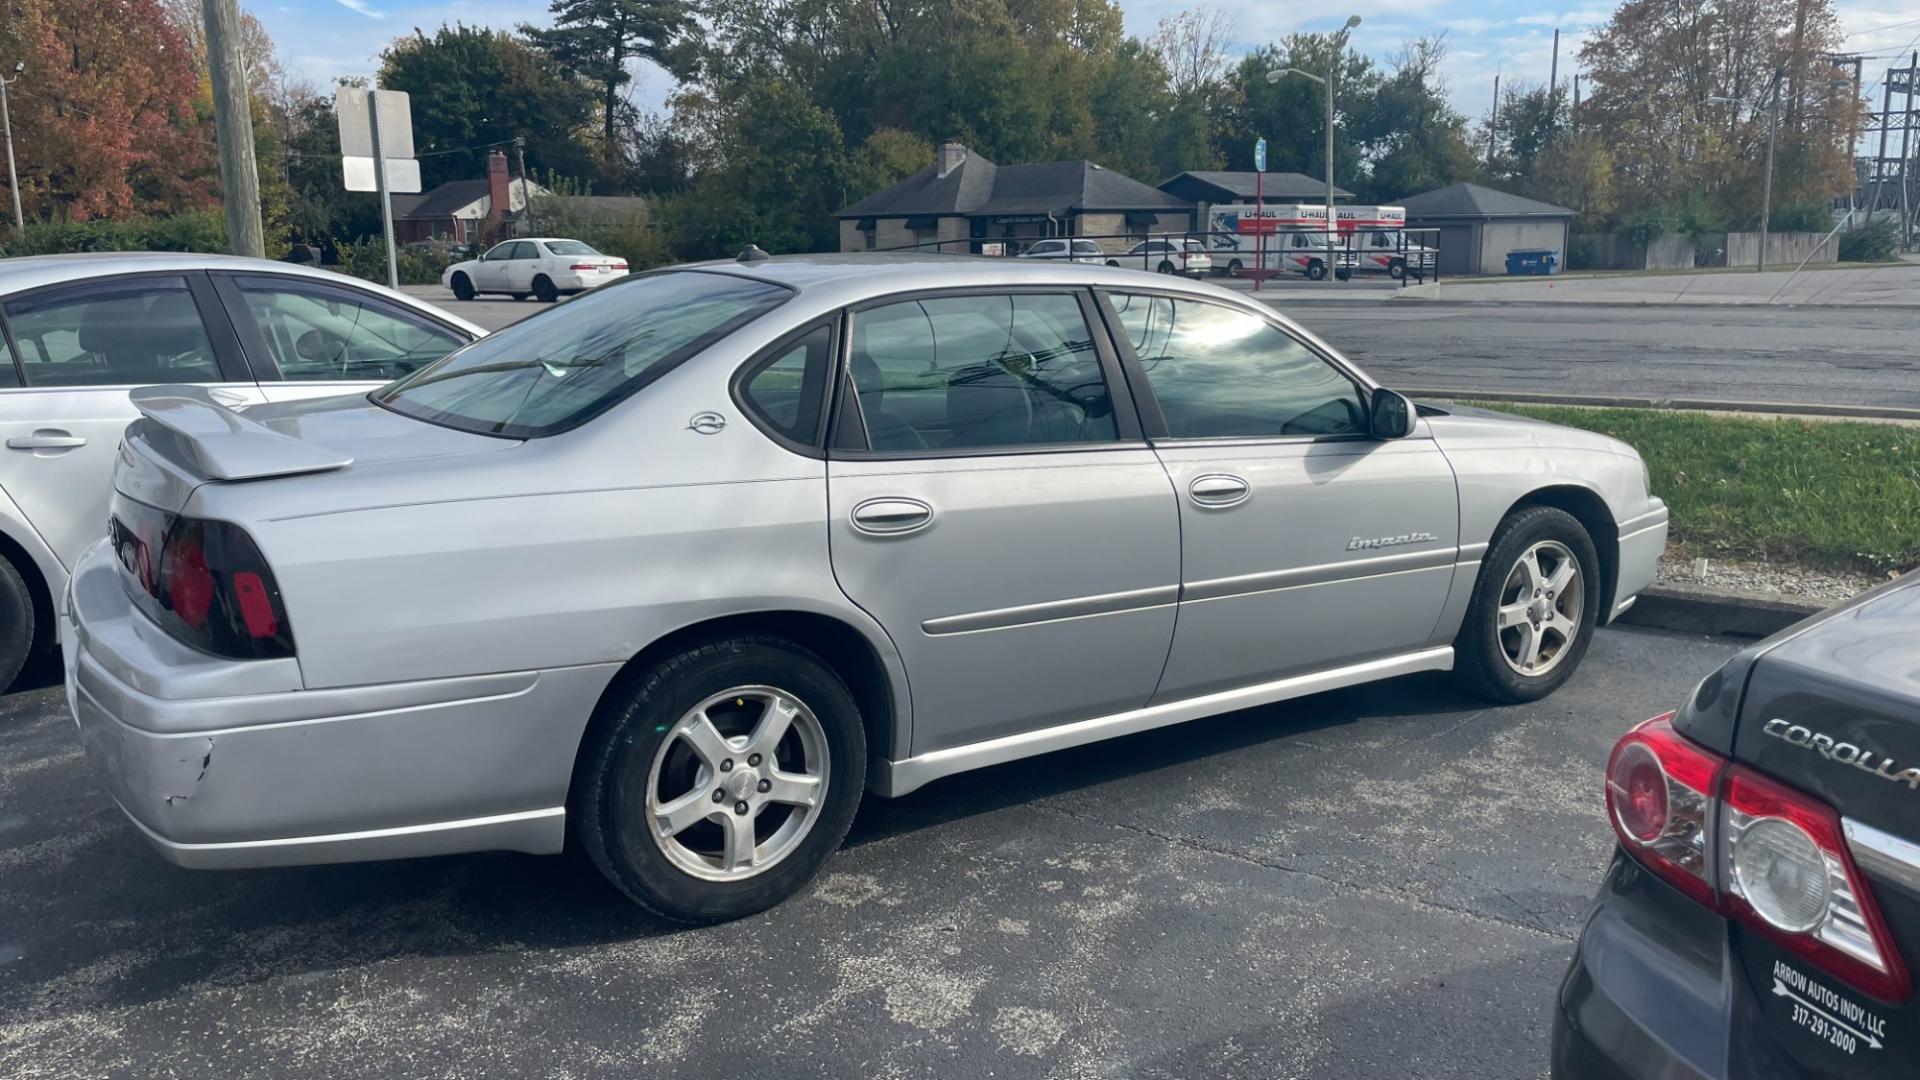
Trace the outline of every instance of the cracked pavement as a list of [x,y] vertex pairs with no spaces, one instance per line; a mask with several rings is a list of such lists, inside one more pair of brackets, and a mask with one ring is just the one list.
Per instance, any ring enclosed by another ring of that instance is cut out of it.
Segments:
[[1612,844],[1601,806],[1602,768],[1614,738],[1630,724],[1674,705],[1739,643],[1626,629],[1601,631],[1575,680],[1535,705],[1490,709],[1457,694],[1443,676],[1419,676],[1210,719],[943,780],[900,800],[867,799],[847,843],[812,890],[762,916],[699,931],[661,928],[627,907],[581,858],[490,854],[377,864],[233,872],[176,870],[151,854],[88,773],[57,686],[0,697],[0,1077],[189,1076],[1187,1077],[1536,1078],[1546,1075],[1551,1000]]

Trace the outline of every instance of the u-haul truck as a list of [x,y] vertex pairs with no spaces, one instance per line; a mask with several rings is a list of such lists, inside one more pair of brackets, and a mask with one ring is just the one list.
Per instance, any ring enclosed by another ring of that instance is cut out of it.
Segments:
[[1419,244],[1406,231],[1406,212],[1401,206],[1341,206],[1336,208],[1337,225],[1356,259],[1355,268],[1361,272],[1386,272],[1397,281],[1410,272],[1423,279],[1433,272],[1437,252],[1433,248]]
[[[1208,233],[1214,268],[1236,276],[1259,265],[1264,248],[1264,267],[1271,272],[1301,273],[1317,281],[1326,276],[1328,236],[1327,208],[1322,204],[1265,203],[1258,207],[1247,204],[1216,204],[1209,209]],[[1343,280],[1351,274],[1355,259],[1342,240],[1335,238],[1335,274]]]

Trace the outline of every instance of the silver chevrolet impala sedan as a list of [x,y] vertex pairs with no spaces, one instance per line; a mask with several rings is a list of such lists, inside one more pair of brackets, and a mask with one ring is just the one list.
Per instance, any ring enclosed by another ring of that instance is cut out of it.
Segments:
[[231,409],[197,387],[146,387],[118,454],[109,535],[78,560],[65,606],[68,696],[90,757],[133,824],[168,858],[187,867],[238,867],[359,860],[490,849],[560,852],[567,828],[617,887],[653,913],[687,922],[735,917],[770,906],[805,885],[842,840],[864,791],[897,796],[946,775],[1183,721],[1407,673],[1452,669],[1474,692],[1501,703],[1535,700],[1571,677],[1592,636],[1652,581],[1669,517],[1632,448],[1597,435],[1470,410],[1411,405],[1273,310],[1223,289],[1155,274],[1057,262],[909,255],[768,257],[752,248],[738,260],[637,275],[525,320],[370,394]]

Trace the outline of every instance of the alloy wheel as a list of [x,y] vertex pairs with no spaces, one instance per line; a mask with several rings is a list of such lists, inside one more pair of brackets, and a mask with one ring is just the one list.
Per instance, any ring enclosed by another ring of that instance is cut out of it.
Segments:
[[1553,670],[1570,652],[1580,632],[1585,590],[1580,564],[1568,547],[1558,541],[1542,540],[1528,547],[1513,565],[1502,587],[1496,607],[1496,627],[1503,657],[1510,668],[1524,677],[1539,677]]
[[676,868],[705,881],[738,881],[761,874],[795,852],[819,818],[831,777],[825,732],[817,716],[795,695],[771,686],[749,684],[715,694],[694,706],[675,723],[655,754],[647,779],[646,811],[649,834]]

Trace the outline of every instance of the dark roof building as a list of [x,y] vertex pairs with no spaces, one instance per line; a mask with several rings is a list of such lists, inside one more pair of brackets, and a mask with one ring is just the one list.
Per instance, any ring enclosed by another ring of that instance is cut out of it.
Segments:
[[[1268,172],[1263,175],[1251,172],[1201,170],[1182,172],[1162,182],[1158,189],[1195,203],[1212,204],[1250,202],[1256,198],[1256,185],[1263,201],[1282,202],[1325,202],[1326,184],[1324,178],[1314,178],[1298,172]],[[1333,198],[1336,203],[1351,201],[1353,193],[1336,185]]]
[[446,182],[427,192],[418,194],[395,194],[391,196],[396,241],[406,243],[436,239],[459,243],[491,242],[505,235],[506,227],[523,208],[529,195],[537,198],[548,193],[540,184],[509,178],[506,156],[497,150],[488,155],[486,177]]
[[1402,199],[1409,229],[1430,229],[1434,232],[1409,236],[1414,243],[1438,245],[1438,268],[1441,275],[1504,274],[1508,252],[1542,248],[1554,251],[1564,264],[1574,210],[1474,184],[1462,182]]
[[1401,202],[1409,217],[1448,218],[1503,218],[1530,217],[1571,218],[1576,213],[1570,209],[1467,182],[1462,182],[1405,198]]
[[840,209],[842,251],[941,242],[944,250],[981,250],[981,243],[1057,236],[1184,231],[1191,214],[1191,203],[1086,160],[1002,166],[971,152],[959,142],[947,141],[937,149],[934,163],[900,182]]

